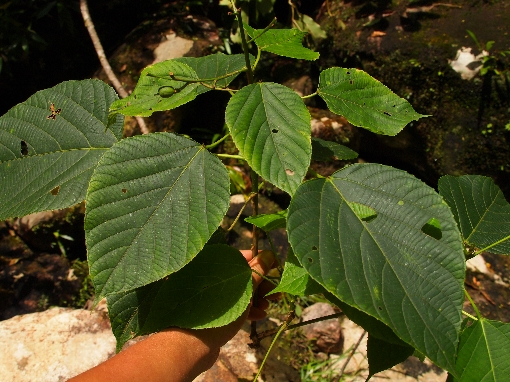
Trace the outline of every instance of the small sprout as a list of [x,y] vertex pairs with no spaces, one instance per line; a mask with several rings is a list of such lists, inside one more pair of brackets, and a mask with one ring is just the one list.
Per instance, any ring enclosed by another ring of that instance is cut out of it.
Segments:
[[50,193],[54,196],[58,195],[58,194],[60,190],[60,186],[57,186],[51,190]]

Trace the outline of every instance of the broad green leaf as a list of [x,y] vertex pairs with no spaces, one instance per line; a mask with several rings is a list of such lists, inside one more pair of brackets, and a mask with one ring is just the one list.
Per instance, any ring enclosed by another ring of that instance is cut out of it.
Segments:
[[113,332],[117,340],[118,352],[126,342],[136,336],[152,333],[173,326],[197,329],[223,326],[237,319],[245,310],[251,298],[252,289],[251,270],[246,261],[239,251],[229,246],[217,244],[207,246],[185,267],[163,279],[131,291],[111,295],[107,297],[108,308]]
[[[356,164],[335,172],[331,177],[305,182],[299,187],[290,204],[287,225],[290,243],[300,262],[315,280],[342,301],[378,319],[387,325],[403,340],[426,355],[439,366],[454,372],[454,361],[461,319],[465,265],[461,238],[452,213],[435,191],[404,171],[377,164]],[[441,226],[442,237],[439,241],[423,232],[422,227],[433,218],[437,219]],[[352,202],[362,204],[376,212],[376,218],[365,222],[352,206]]]
[[[82,81],[68,81],[51,88],[37,92],[26,101],[15,106],[0,118],[0,221],[9,217],[21,216],[40,211],[59,209],[71,206],[84,200],[88,184],[93,171],[102,155],[116,142],[122,138],[123,118],[119,115],[107,130],[108,114],[108,107],[117,97],[113,89],[100,80],[86,80]],[[50,110],[52,104],[54,112]]]
[[269,293],[268,295],[280,292],[302,297],[324,292],[324,288],[312,279],[311,279],[306,271],[299,263],[291,248],[290,247],[285,264],[281,280],[278,286]]
[[443,197],[452,210],[465,242],[469,245],[483,250],[498,254],[510,254],[510,205],[505,199],[501,191],[491,178],[475,175],[468,175],[457,177],[446,175],[439,180],[439,192]]
[[292,58],[310,60],[317,60],[320,54],[302,46],[302,40],[307,33],[301,31],[297,29],[269,29],[262,34],[263,30],[254,29],[247,24],[243,23],[245,30],[252,39],[256,37],[255,42],[259,49],[263,51],[267,51],[278,55]]
[[[245,54],[230,55],[226,55],[222,53],[215,54],[198,58],[190,57],[186,57],[178,58],[173,60],[189,66],[195,71],[199,79],[206,79],[219,78],[216,80],[211,80],[201,81],[212,87],[221,88],[226,88],[237,76],[241,71],[246,69]],[[207,92],[212,89],[211,88],[201,85],[197,86],[197,95]],[[250,54],[251,65],[255,62],[255,58]]]
[[369,377],[388,369],[404,361],[412,355],[414,350],[413,348],[407,345],[396,345],[380,339],[374,336],[369,334],[367,342],[367,356],[369,364]]
[[283,210],[273,214],[263,214],[255,216],[252,216],[245,218],[245,222],[252,224],[263,230],[267,232],[277,229],[286,227],[287,210]]
[[387,342],[403,347],[407,345],[385,324],[373,317],[341,301],[310,277],[310,276],[298,261],[290,247],[280,284],[273,290],[269,294],[280,292],[288,293],[297,296],[305,296],[322,293],[327,300],[339,307],[346,316],[352,321],[366,330],[369,334]]
[[103,156],[91,179],[87,195],[87,210],[85,218],[86,239],[90,272],[95,287],[97,300],[109,294],[128,291],[158,280],[182,268],[200,251],[219,225],[229,206],[229,179],[224,164],[201,145],[189,139],[171,133],[157,133],[124,139]]
[[334,142],[328,141],[323,140],[318,138],[312,138],[312,159],[319,161],[330,161],[334,159],[343,160],[348,160],[357,158],[359,156],[356,152],[345,146]]
[[135,88],[131,95],[123,99],[118,100],[111,105],[110,110],[113,113],[120,113],[127,116],[150,116],[153,112],[173,109],[186,103],[193,100],[198,94],[197,89],[200,85],[195,82],[190,82],[173,80],[170,76],[171,74],[179,79],[186,79],[190,81],[196,81],[198,78],[197,73],[189,66],[175,60],[168,60],[146,67],[142,72]]
[[487,382],[508,381],[510,372],[510,324],[481,318],[463,331],[460,337],[460,342],[457,357],[457,363],[458,381],[465,382]]
[[293,91],[286,87],[275,83],[258,83],[246,86],[237,92],[229,101],[226,111],[226,123],[230,130],[234,142],[241,154],[258,174],[291,195],[303,179],[309,166],[311,155],[311,129],[310,125],[311,117],[301,98]]
[[395,135],[399,132],[410,122],[427,116],[416,113],[410,104],[405,100],[399,97],[384,85],[363,71],[356,69],[348,69],[336,67],[322,71],[320,75],[318,93],[326,102],[329,110],[344,117],[353,125],[365,128],[375,133],[389,135]]

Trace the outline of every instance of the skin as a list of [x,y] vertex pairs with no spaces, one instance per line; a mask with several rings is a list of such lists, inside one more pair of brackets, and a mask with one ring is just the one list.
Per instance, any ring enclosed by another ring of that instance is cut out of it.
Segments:
[[[260,320],[266,316],[265,310],[269,305],[268,299],[257,298],[237,320],[225,326],[216,328],[196,330],[175,328],[170,328],[155,334],[123,351],[101,364],[69,380],[71,382],[113,382],[117,381],[172,382],[190,382],[200,374],[212,367],[219,355],[220,347],[229,341],[240,329],[246,319],[253,320]],[[251,250],[245,250],[241,252],[253,270],[252,275],[254,290],[258,290],[257,296],[263,296],[275,287],[256,273],[267,275],[275,262],[275,255],[270,251],[260,251],[256,257],[252,258]],[[275,294],[267,298],[275,299],[279,297]]]

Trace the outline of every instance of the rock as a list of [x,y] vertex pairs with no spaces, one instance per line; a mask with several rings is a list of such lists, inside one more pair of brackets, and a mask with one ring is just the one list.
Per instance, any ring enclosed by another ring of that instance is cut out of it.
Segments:
[[[315,342],[315,346],[322,352],[329,353],[335,353],[342,350],[342,337],[340,324],[338,319],[336,318],[307,325],[303,327],[303,331],[308,339]],[[336,313],[332,306],[326,303],[317,303],[303,310],[302,318],[302,322],[330,315]]]
[[53,308],[43,312],[14,317],[8,320],[0,322],[0,381],[35,381],[46,382],[63,381],[93,367],[114,355],[116,342],[111,330],[106,313],[60,308]]

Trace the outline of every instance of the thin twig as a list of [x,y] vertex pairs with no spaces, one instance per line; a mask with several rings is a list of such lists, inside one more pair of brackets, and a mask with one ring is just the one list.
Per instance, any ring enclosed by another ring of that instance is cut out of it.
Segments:
[[[285,328],[285,331],[288,330],[294,329],[299,327],[304,326],[318,322],[336,318],[343,316],[344,313],[339,313],[334,314],[326,316],[325,316],[310,320],[302,322],[297,324],[291,325]],[[278,332],[279,328],[272,328],[274,329],[269,329],[258,334],[257,336],[259,340],[272,335]]]
[[235,219],[231,225],[227,230],[227,232],[230,232],[234,227],[238,221],[244,210],[248,204],[256,194],[254,193],[252,193],[245,202]]
[[349,363],[360,344],[367,332],[364,330],[362,334],[353,348],[350,353],[340,371],[339,375],[342,376],[346,368],[348,363]]
[[[87,0],[80,0],[80,8],[85,26],[90,36],[97,54],[102,67],[113,86],[121,98],[125,98],[129,95],[116,76],[111,67],[106,56],[100,40],[95,29],[95,27],[90,15],[88,7]],[[135,117],[142,133],[148,135],[149,131],[142,117]]]

